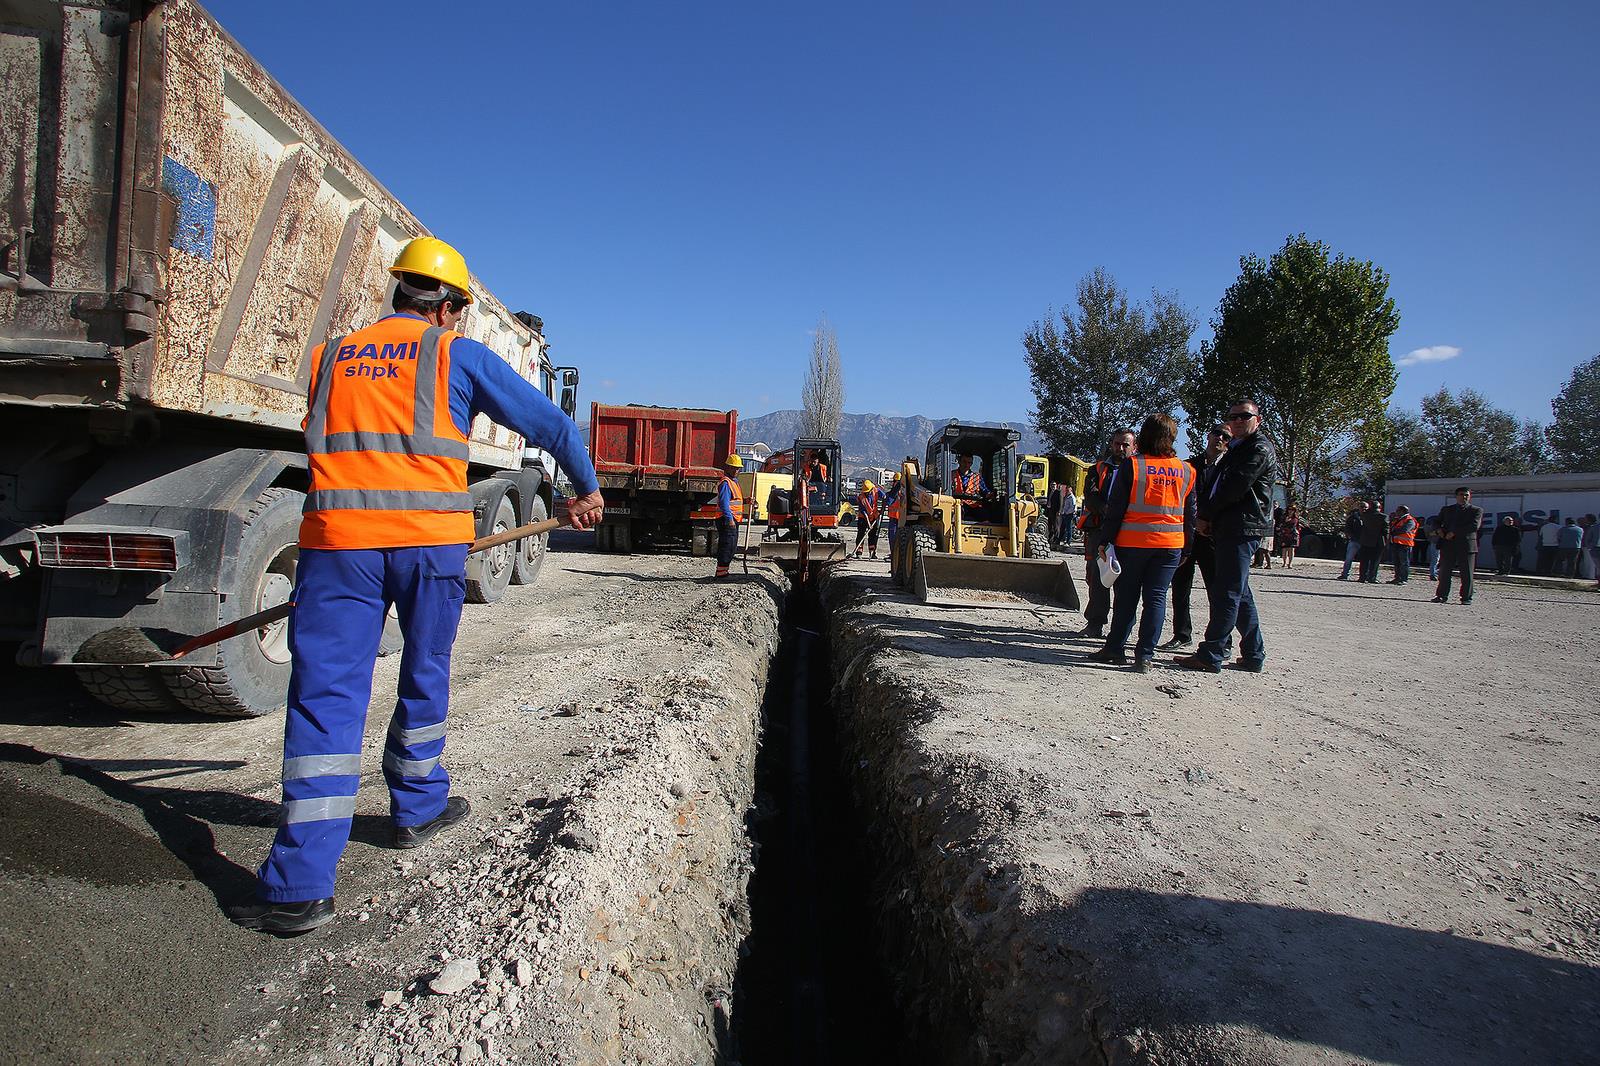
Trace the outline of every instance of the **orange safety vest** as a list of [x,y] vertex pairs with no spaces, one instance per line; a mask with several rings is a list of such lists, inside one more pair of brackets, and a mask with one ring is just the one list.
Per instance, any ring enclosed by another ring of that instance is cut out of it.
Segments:
[[1183,549],[1185,540],[1184,524],[1185,502],[1194,488],[1195,470],[1190,464],[1180,458],[1154,458],[1136,454],[1132,458],[1133,474],[1129,502],[1115,540],[1116,547]]
[[[742,493],[737,481],[724,475],[723,482],[730,487],[730,508],[735,516],[736,521],[742,521],[744,516],[744,509]],[[721,516],[719,511],[719,521]]]
[[304,506],[299,541],[304,548],[357,549],[468,543],[475,539],[474,504],[467,485],[469,450],[468,437],[455,425],[449,410],[449,345],[459,334],[407,316],[394,316],[320,346],[313,352],[307,416],[303,422],[311,486]]
[[970,470],[964,475],[958,470],[953,473],[953,488],[956,495],[976,496],[981,492],[981,476],[977,470]]
[[897,489],[891,499],[887,511],[887,515],[890,520],[898,522],[902,513],[901,502],[904,494],[903,489]]
[[862,492],[858,494],[857,498],[861,511],[869,525],[875,523],[878,519],[881,495],[875,490],[871,492]]
[[1419,526],[1418,520],[1413,516],[1408,514],[1391,523],[1391,535],[1392,543],[1400,546],[1411,547],[1415,545],[1416,532]]

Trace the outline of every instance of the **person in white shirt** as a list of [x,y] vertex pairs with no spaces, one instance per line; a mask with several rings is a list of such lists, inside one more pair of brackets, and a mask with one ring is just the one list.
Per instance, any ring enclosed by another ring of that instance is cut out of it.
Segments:
[[1551,517],[1539,528],[1536,570],[1538,574],[1547,576],[1551,574],[1559,543],[1561,523],[1557,518]]

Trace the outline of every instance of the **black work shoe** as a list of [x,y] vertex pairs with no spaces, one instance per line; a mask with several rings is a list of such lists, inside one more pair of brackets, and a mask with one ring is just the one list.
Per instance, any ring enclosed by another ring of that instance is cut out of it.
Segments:
[[406,827],[396,826],[394,832],[394,848],[409,849],[421,846],[437,834],[460,823],[470,814],[470,804],[464,797],[449,796],[441,814],[428,822]]
[[1125,654],[1103,648],[1092,653],[1087,657],[1089,661],[1111,665],[1121,666],[1128,664]]
[[1173,659],[1173,664],[1185,669],[1203,672],[1220,673],[1221,669],[1220,664],[1214,663],[1202,657],[1197,653]]
[[1260,673],[1264,672],[1264,661],[1257,660],[1257,661],[1246,660],[1242,658],[1228,664],[1228,668],[1247,672]]
[[1190,647],[1192,644],[1192,639],[1175,636],[1159,646],[1161,650],[1177,650]]
[[1442,604],[1448,603],[1448,600],[1444,597],[1438,596],[1436,595],[1432,600],[1433,603],[1437,603]]
[[1090,625],[1078,632],[1077,636],[1085,638],[1104,639],[1103,626],[1096,626]]
[[1144,658],[1135,658],[1131,667],[1131,672],[1139,674],[1148,674],[1151,670],[1151,660]]
[[334,899],[330,897],[316,900],[278,903],[255,901],[228,907],[227,912],[229,919],[245,928],[283,936],[303,934],[327,924],[335,918]]

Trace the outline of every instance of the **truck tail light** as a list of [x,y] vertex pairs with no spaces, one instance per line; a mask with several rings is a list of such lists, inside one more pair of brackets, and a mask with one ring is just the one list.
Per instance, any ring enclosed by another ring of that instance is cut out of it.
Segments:
[[174,532],[162,532],[57,528],[35,531],[39,566],[64,569],[98,569],[132,571],[177,572],[186,561],[187,535]]

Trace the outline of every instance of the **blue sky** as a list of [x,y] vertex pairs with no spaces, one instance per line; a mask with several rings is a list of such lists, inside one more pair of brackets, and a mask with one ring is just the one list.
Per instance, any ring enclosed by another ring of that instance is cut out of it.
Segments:
[[1031,322],[1071,300],[1078,278],[1102,264],[1135,296],[1172,290],[1206,325],[1245,252],[1267,255],[1298,231],[1385,268],[1402,316],[1393,354],[1429,349],[1436,358],[1403,368],[1394,403],[1410,406],[1439,385],[1476,387],[1520,415],[1549,420],[1549,400],[1576,364],[1600,350],[1600,5],[1378,4],[1141,5],[983,4],[417,4],[211,1],[215,17],[512,307],[541,314],[557,360],[582,367],[584,400],[735,407],[750,415],[796,405],[813,327],[825,311],[840,339],[850,411],[1021,420],[1032,402],[1019,337]]

